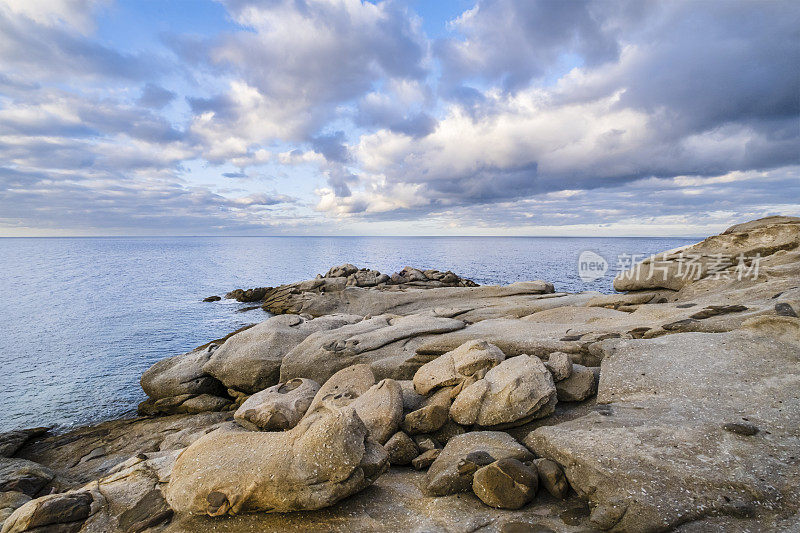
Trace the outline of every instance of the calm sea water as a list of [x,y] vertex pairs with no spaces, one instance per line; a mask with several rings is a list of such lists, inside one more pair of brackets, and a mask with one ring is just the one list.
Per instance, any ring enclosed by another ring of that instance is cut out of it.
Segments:
[[[482,284],[505,284],[519,280],[547,279],[560,291],[600,290],[609,293],[618,254],[650,254],[694,242],[699,239],[630,238],[564,238],[438,237],[434,238],[328,237],[177,237],[173,238],[64,238],[0,239],[0,294],[0,430],[53,424],[61,428],[132,414],[144,395],[137,382],[142,372],[157,360],[189,350],[244,325],[268,318],[260,309],[237,313],[248,305],[229,301],[202,303],[202,298],[237,288],[271,286],[309,278],[345,261],[391,274],[406,265],[452,271]],[[584,249],[602,254],[613,267],[604,278],[584,284],[577,275],[577,258]]]

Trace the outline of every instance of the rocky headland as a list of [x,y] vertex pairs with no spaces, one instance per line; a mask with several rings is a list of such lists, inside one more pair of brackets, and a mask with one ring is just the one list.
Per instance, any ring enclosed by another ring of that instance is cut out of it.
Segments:
[[44,427],[0,434],[0,520],[3,532],[407,531],[488,532],[670,531],[791,531],[800,526],[800,218],[770,217],[734,226],[697,244],[643,259],[613,281],[618,294],[558,293],[545,280],[482,287],[451,272],[407,268],[391,275],[343,264],[314,279],[282,286],[231,291],[226,297],[259,304],[275,316],[184,354],[161,360],[142,375],[141,386],[149,398],[138,407],[141,416],[50,435]]

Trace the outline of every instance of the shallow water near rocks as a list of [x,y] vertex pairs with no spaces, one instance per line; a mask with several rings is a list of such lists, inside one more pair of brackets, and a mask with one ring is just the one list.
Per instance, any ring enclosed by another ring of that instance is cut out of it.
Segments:
[[[258,308],[237,312],[253,305],[230,301],[202,302],[203,297],[223,294],[231,289],[276,285],[311,278],[332,266],[347,262],[391,274],[405,266],[449,270],[482,284],[503,284],[540,278],[554,283],[557,291],[597,290],[610,293],[619,254],[650,254],[693,243],[700,239],[638,238],[416,237],[152,237],[144,238],[0,238],[0,289],[3,295],[0,307],[0,432],[15,428],[50,425],[62,428],[133,414],[137,403],[145,398],[138,382],[141,373],[159,359],[184,352],[246,325],[264,320],[268,315]],[[578,256],[587,249],[599,254],[611,264],[608,272],[597,280],[583,283],[577,271]]]

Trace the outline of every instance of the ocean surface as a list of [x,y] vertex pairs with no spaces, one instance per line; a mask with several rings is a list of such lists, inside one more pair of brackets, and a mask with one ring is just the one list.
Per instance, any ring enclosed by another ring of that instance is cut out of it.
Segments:
[[[345,261],[391,274],[406,265],[452,271],[482,284],[504,284],[524,280],[542,279],[553,282],[557,291],[597,290],[609,293],[620,255],[647,255],[695,242],[701,239],[638,238],[410,237],[135,237],[121,238],[0,238],[0,407],[0,432],[16,428],[49,425],[60,429],[134,414],[137,403],[146,398],[138,384],[140,374],[156,361],[192,349],[240,327],[267,319],[268,315],[260,309],[241,311],[251,305],[227,301],[202,303],[204,296],[223,295],[231,289],[275,285],[311,278]],[[611,266],[606,275],[592,282],[582,282],[577,271],[578,256],[587,249],[602,255]]]

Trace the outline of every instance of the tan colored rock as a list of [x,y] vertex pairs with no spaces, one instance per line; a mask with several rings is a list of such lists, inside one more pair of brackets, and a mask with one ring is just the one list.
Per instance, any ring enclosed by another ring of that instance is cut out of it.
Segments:
[[314,380],[299,378],[273,386],[250,396],[235,412],[234,417],[239,424],[248,429],[254,430],[281,431],[294,427],[307,411],[320,387]]
[[[404,351],[409,339],[452,331],[463,328],[464,324],[461,320],[425,315],[413,315],[401,317],[392,315],[384,315],[374,317],[330,331],[316,332],[292,349],[283,359],[281,366],[281,381],[298,377],[307,377],[323,383],[339,370],[355,364],[370,364],[374,370],[381,369],[379,375],[383,378],[402,379],[406,377],[401,369],[404,361],[415,356],[414,351]],[[388,359],[392,364],[381,364]]]
[[506,360],[487,372],[484,378],[463,389],[456,398],[450,409],[450,416],[456,422],[462,425],[476,425],[487,427],[524,423],[551,414],[555,406],[556,389],[551,374],[539,359],[521,355]]
[[[652,339],[603,341],[609,351],[603,363],[597,400],[603,410],[556,426],[539,427],[524,439],[531,450],[562,465],[571,486],[593,506],[593,526],[623,531],[650,531],[655,523],[664,531],[690,521],[739,520],[751,517],[759,523],[769,522],[798,513],[800,466],[789,457],[796,457],[800,407],[796,392],[800,387],[799,343],[795,341],[800,319],[776,317],[757,319],[750,328],[724,333],[678,333]],[[737,431],[742,424],[754,425],[755,431]]]
[[412,460],[420,455],[420,451],[416,444],[406,433],[399,431],[389,438],[384,447],[388,455],[390,464],[393,465],[402,466],[411,464]]
[[313,400],[307,411],[309,413],[313,412],[317,407],[323,403],[323,399],[330,395],[344,395],[352,400],[360,396],[369,390],[376,382],[375,377],[368,365],[358,364],[340,370],[324,383],[315,395]]
[[492,431],[477,431],[454,437],[447,444],[431,466],[426,476],[425,483],[425,491],[431,495],[442,496],[472,490],[472,477],[476,469],[463,469],[463,463],[470,454],[486,454],[492,461],[507,458],[513,458],[523,461],[532,460],[533,456],[528,449],[521,445],[509,435],[505,433]]
[[252,394],[279,383],[280,366],[284,356],[292,349],[314,332],[333,330],[343,326],[361,321],[362,317],[353,315],[334,315],[308,320],[295,315],[279,315],[271,318],[233,336],[212,353],[207,362],[202,365],[202,370],[222,382],[226,387]]
[[572,367],[572,372],[569,378],[555,383],[558,400],[564,402],[575,402],[582,401],[592,396],[596,393],[600,374],[600,367],[586,367],[582,365],[574,364]]
[[476,496],[487,505],[491,507],[507,509],[518,509],[532,501],[535,496],[538,486],[537,471],[513,458],[506,458],[494,462],[477,470],[473,475],[472,488]]
[[558,382],[569,378],[572,372],[572,361],[569,355],[563,352],[554,352],[549,355],[548,360],[544,363],[546,367],[552,374],[554,382]]
[[380,444],[385,444],[398,430],[403,419],[403,402],[401,386],[395,381],[390,379],[385,379],[374,385],[350,404],[354,409],[367,428],[371,438]]
[[421,408],[406,414],[403,420],[402,425],[404,431],[411,435],[434,432],[441,428],[448,420],[451,404],[451,388],[441,388],[425,400]]
[[294,428],[284,432],[245,432],[217,431],[200,438],[179,456],[171,475],[165,495],[169,504],[176,512],[215,516],[253,512],[280,512],[317,509],[329,506],[371,484],[388,466],[388,457],[382,446],[368,438],[368,430],[353,409],[323,404],[319,406]]
[[534,459],[533,463],[536,468],[541,486],[554,497],[558,499],[564,499],[568,493],[570,488],[563,470],[557,463],[545,458]]
[[415,390],[420,394],[427,395],[433,390],[440,387],[458,385],[481,370],[486,371],[496,366],[506,358],[503,352],[495,346],[481,340],[473,340],[465,343],[453,350],[444,354],[424,365],[415,373],[413,381]]

